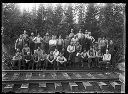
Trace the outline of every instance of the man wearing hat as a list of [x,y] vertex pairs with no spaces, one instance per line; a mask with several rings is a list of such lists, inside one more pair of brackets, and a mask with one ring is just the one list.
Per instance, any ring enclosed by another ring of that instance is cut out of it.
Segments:
[[35,37],[33,32],[32,31],[30,38],[30,42],[29,40],[31,54],[34,54],[34,50],[35,44],[33,40]]
[[71,34],[70,32],[69,37],[71,40],[74,36],[73,29],[71,29]]
[[23,45],[28,44],[29,44],[28,41],[29,40],[28,35],[25,29],[23,35],[22,33]]
[[19,49],[21,52],[23,47],[23,42],[22,35],[20,35],[20,36],[16,41],[15,45],[15,49]]
[[38,49],[36,48],[41,47],[42,40],[43,40],[39,33],[38,32],[37,38],[36,36],[33,40],[35,43],[35,49]]
[[49,47],[49,40],[51,39],[49,35],[49,33],[46,33],[44,37],[43,36],[44,46],[45,52],[48,53]]

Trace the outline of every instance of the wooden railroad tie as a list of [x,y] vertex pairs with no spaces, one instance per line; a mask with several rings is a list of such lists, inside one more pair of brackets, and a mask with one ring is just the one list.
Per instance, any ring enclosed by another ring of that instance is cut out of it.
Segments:
[[71,91],[78,90],[78,85],[74,82],[69,82],[69,84]]
[[92,84],[89,83],[91,82],[82,82],[83,85],[86,91],[90,91],[94,89],[93,88]]

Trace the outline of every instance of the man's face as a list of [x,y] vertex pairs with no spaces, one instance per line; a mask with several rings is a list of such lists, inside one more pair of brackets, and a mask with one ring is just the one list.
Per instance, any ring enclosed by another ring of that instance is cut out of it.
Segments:
[[22,35],[20,35],[20,38],[22,38]]
[[37,37],[40,37],[39,33]]
[[26,34],[26,31],[24,29],[24,34]]
[[31,36],[34,36],[33,32],[32,34],[31,32]]

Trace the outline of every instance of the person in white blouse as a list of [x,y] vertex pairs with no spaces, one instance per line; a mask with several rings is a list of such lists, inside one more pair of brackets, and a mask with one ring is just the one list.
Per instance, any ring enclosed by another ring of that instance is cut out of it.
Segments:
[[57,40],[53,34],[51,41],[50,39],[49,42],[49,51],[54,51],[56,47],[57,43]]
[[36,48],[41,47],[41,43],[43,39],[42,40],[42,36],[41,38],[39,34],[38,33],[37,38],[36,36],[33,40],[35,43],[35,49],[38,49]]

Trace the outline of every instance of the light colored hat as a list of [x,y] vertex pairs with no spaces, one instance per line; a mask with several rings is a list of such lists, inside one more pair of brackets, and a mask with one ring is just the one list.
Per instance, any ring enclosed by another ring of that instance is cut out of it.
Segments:
[[44,34],[47,35],[49,35],[49,33]]
[[31,34],[32,35],[34,35],[33,31]]

